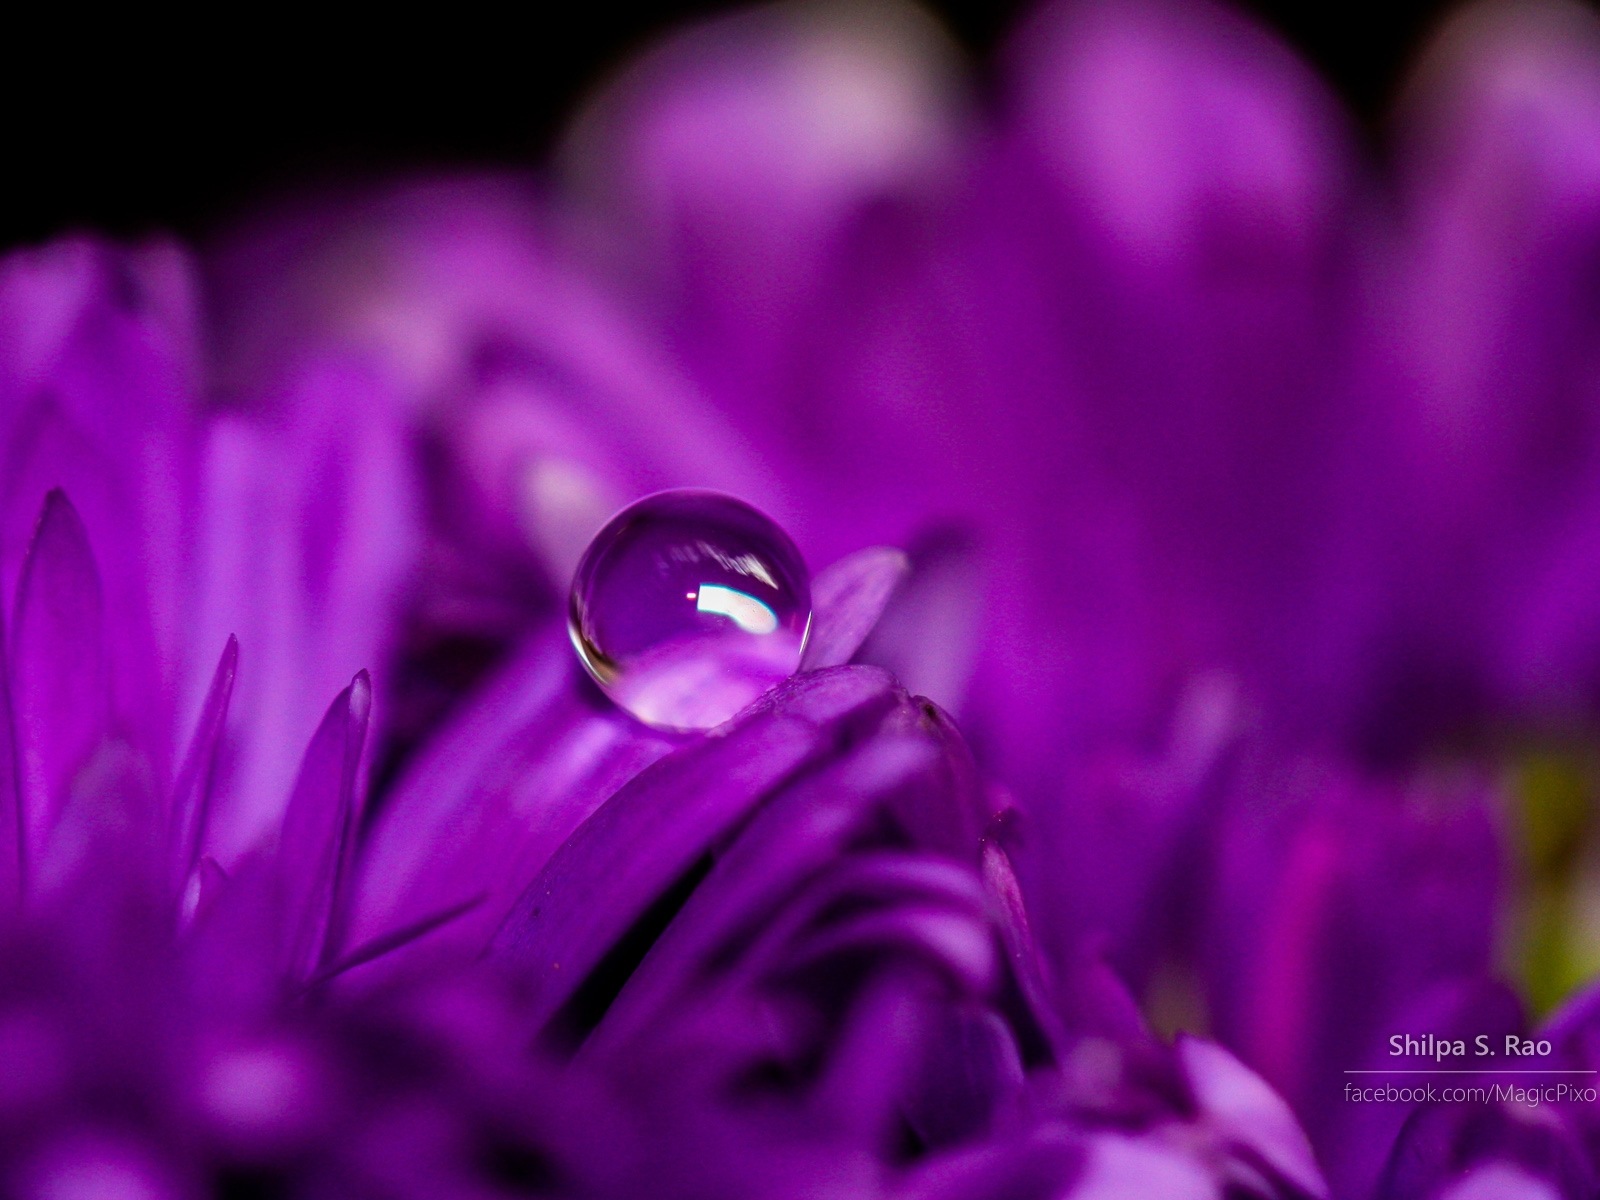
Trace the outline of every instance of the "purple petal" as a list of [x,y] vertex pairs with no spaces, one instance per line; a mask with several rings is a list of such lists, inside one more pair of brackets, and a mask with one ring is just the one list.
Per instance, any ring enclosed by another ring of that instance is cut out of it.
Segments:
[[984,586],[978,548],[972,537],[948,529],[921,536],[911,545],[909,574],[893,593],[860,652],[860,660],[887,668],[913,693],[928,697],[959,716],[968,698],[968,689],[983,639]]
[[1088,1139],[1082,1171],[1074,1187],[1067,1195],[1092,1200],[1128,1197],[1159,1196],[1166,1200],[1203,1200],[1217,1195],[1217,1184],[1209,1164],[1203,1165],[1191,1154],[1164,1144],[1155,1136],[1136,1137],[1121,1133],[1102,1133]]
[[918,1028],[924,1007],[910,980],[886,971],[863,988],[850,1005],[811,1098],[814,1111],[825,1114],[829,1124],[843,1132],[845,1144],[856,1143],[881,1156],[893,1144],[902,1119],[899,1100],[915,1069],[918,1043],[926,1034]]
[[1539,1177],[1514,1166],[1502,1164],[1491,1164],[1473,1170],[1438,1193],[1440,1200],[1574,1200],[1589,1193],[1580,1191],[1563,1192]]
[[1372,407],[1372,427],[1357,451],[1368,460],[1343,489],[1355,501],[1358,483],[1377,495],[1363,514],[1375,556],[1357,576],[1383,593],[1382,628],[1359,631],[1348,684],[1354,704],[1364,704],[1367,736],[1392,754],[1501,710],[1548,719],[1575,704],[1592,705],[1599,676],[1592,621],[1600,596],[1592,565],[1600,427],[1594,416],[1599,384],[1592,353],[1600,322],[1592,283],[1600,251],[1600,23],[1587,5],[1551,4],[1466,7],[1442,28],[1420,63],[1398,113],[1400,221],[1392,260],[1374,286],[1361,400]]
[[110,1200],[114,1197],[136,1197],[140,1200],[180,1200],[189,1192],[185,1176],[144,1140],[120,1131],[113,1132],[96,1129],[79,1129],[54,1137],[19,1171],[20,1194],[38,1197],[75,1196],[90,1200]]
[[752,931],[777,921],[794,922],[793,893],[810,877],[838,862],[878,815],[887,796],[912,784],[932,763],[931,747],[925,742],[902,739],[874,739],[782,793],[758,812],[700,884],[627,982],[593,1035],[592,1053],[638,1036],[676,1004],[682,1004],[715,960],[731,961]]
[[175,891],[181,893],[200,856],[211,797],[216,759],[221,742],[238,663],[238,642],[230,635],[219,661],[186,754],[173,787],[169,823],[170,851],[170,881]]
[[1338,109],[1290,51],[1243,17],[1216,6],[1153,2],[1046,5],[1013,39],[1005,133],[980,171],[956,253],[959,277],[949,366],[973,405],[968,421],[1001,522],[991,521],[989,596],[973,704],[960,708],[977,741],[994,745],[1000,773],[1030,803],[1056,779],[1061,745],[1084,746],[1147,729],[1177,679],[1223,660],[1287,681],[1273,718],[1287,720],[1318,691],[1296,670],[1320,628],[1295,617],[1325,567],[1323,528],[1338,514],[1333,452],[1351,424],[1339,392],[1356,248],[1366,233]]
[[1034,938],[1020,885],[1005,848],[990,839],[983,848],[982,876],[1000,941],[1030,1020],[1039,1031],[1050,1058],[1057,1060],[1066,1052],[1068,1037],[1055,1008],[1049,987],[1042,974],[1043,961]]
[[118,726],[128,732],[164,774],[171,748],[172,688],[182,656],[187,557],[193,541],[196,425],[192,400],[198,368],[194,339],[192,282],[186,257],[173,245],[155,244],[132,251],[115,250],[84,240],[69,240],[8,257],[0,267],[0,323],[13,356],[0,354],[0,446],[4,446],[4,483],[0,490],[0,578],[8,595],[15,586],[32,523],[45,492],[59,487],[71,496],[94,549],[103,591],[111,690]]
[[[967,872],[933,861],[896,864],[889,875],[894,884],[905,885],[904,873],[943,869],[948,878],[938,881],[944,893],[922,898],[914,894],[893,896],[893,905],[869,910],[802,933],[783,949],[782,967],[798,972],[857,955],[870,959],[889,959],[901,955],[918,958],[940,973],[958,994],[985,995],[992,989],[996,966],[991,934],[982,918],[981,896],[975,879]],[[779,963],[761,964],[759,947],[752,955],[754,967],[777,967]],[[956,896],[949,895],[950,884],[955,884]],[[863,855],[863,866],[881,866],[867,861]]]
[[[1464,977],[1450,980],[1397,1000],[1393,1014],[1383,1022],[1380,1033],[1424,1031],[1444,1040],[1460,1040],[1475,1051],[1475,1037],[1484,1036],[1497,1048],[1507,1035],[1523,1036],[1527,1025],[1522,1003],[1506,984],[1483,977]],[[1408,1118],[1416,1107],[1402,1104],[1358,1104],[1339,1106],[1331,1101],[1319,1109],[1303,1102],[1330,1179],[1339,1194],[1371,1193]],[[1386,1042],[1381,1041],[1350,1061],[1354,1070],[1383,1071],[1397,1065]],[[1464,1059],[1451,1056],[1431,1060],[1431,1065],[1456,1069],[1476,1069],[1483,1065],[1470,1055]],[[1344,1082],[1367,1080],[1377,1084],[1396,1081],[1375,1075],[1348,1077]]]
[[[1377,1200],[1405,1200],[1409,1197],[1439,1195],[1492,1198],[1549,1196],[1556,1200],[1573,1200],[1592,1195],[1596,1180],[1578,1144],[1559,1119],[1530,1120],[1527,1107],[1510,1102],[1432,1104],[1416,1110],[1400,1133],[1374,1194]],[[1484,1076],[1475,1083],[1532,1089],[1546,1086],[1548,1080]]]
[[348,880],[348,864],[359,819],[359,774],[371,709],[371,684],[364,671],[334,701],[309,744],[285,815],[275,866],[281,892],[285,963],[292,978],[304,979],[338,949],[343,932],[336,909]]
[[[388,381],[364,365],[336,361],[307,367],[278,398],[288,411],[270,419],[232,415],[214,422],[208,447],[196,644],[211,647],[236,634],[254,666],[237,680],[208,823],[207,849],[226,864],[278,826],[299,764],[299,753],[321,716],[320,697],[335,693],[357,672],[389,661],[404,583],[415,563],[417,503],[415,483]],[[192,674],[192,711],[198,711],[212,671]]]
[[322,968],[306,982],[307,988],[314,987],[348,971],[389,954],[457,920],[484,901],[485,896],[480,894],[386,934],[355,946]]
[[842,664],[850,661],[879,620],[896,589],[902,584],[910,568],[910,561],[902,551],[882,546],[861,550],[819,572],[812,585],[813,618],[800,669],[813,670]]
[[599,808],[549,860],[513,909],[493,943],[492,956],[531,987],[530,1019],[542,1026],[572,996],[604,955],[660,895],[681,879],[777,785],[829,748],[829,739],[842,724],[881,712],[893,700],[888,678],[867,668],[837,668],[794,678],[724,734],[702,739],[646,770]]
[[485,901],[414,952],[478,955],[545,861],[606,798],[670,749],[672,745],[597,696],[579,669],[564,629],[547,625],[431,742],[406,771],[375,820],[361,853],[359,882],[353,898],[352,936],[369,940],[476,894],[487,892]]
[[211,857],[203,856],[196,865],[193,875],[193,884],[185,891],[184,899],[183,920],[187,923],[203,919],[229,880],[227,872]]
[[[315,200],[281,213],[233,238],[212,263],[219,284],[224,368],[237,385],[272,397],[319,355],[380,364],[394,389],[389,402],[422,427],[441,461],[430,464],[429,498],[452,564],[469,573],[489,561],[506,572],[475,599],[525,609],[503,634],[521,635],[549,601],[563,592],[586,541],[610,513],[643,494],[675,486],[715,486],[781,512],[762,464],[715,422],[677,373],[583,275],[559,267],[535,197],[524,179],[513,176],[415,181],[381,191]],[[435,580],[428,583],[458,603],[466,598]]]
[[936,1028],[930,1032],[927,1048],[909,1093],[902,1101],[907,1121],[926,1145],[936,1148],[986,1135],[1023,1085],[1023,1067],[1014,1036],[1003,1020],[993,1012],[972,1008],[935,1009]]
[[160,797],[147,760],[125,743],[107,740],[72,778],[56,819],[29,868],[30,899],[41,904],[80,904],[86,907],[111,907],[120,885],[152,891],[160,886],[164,824]]
[[24,865],[40,852],[63,806],[71,780],[105,736],[109,700],[100,580],[81,520],[63,493],[49,493],[21,572],[13,624],[10,660],[22,786],[25,838]]
[[6,912],[23,899],[23,853],[27,838],[14,715],[11,695],[13,675],[8,666],[4,619],[0,619],[0,913]]
[[582,200],[591,253],[641,291],[675,336],[683,358],[726,406],[729,417],[791,446],[823,446],[800,408],[786,404],[793,390],[793,368],[840,268],[849,232],[875,200],[917,198],[949,187],[958,120],[948,53],[937,30],[910,8],[824,15],[775,8],[712,21],[672,39],[632,67],[578,117],[569,148],[569,181]]
[[1311,1146],[1289,1107],[1265,1082],[1218,1045],[1186,1036],[1178,1041],[1177,1050],[1196,1100],[1208,1122],[1236,1148],[1259,1158],[1260,1163],[1306,1195],[1323,1199],[1329,1194]]
[[1141,987],[1165,957],[1186,952],[1187,922],[1202,886],[1196,847],[1206,845],[1218,820],[1217,811],[1231,783],[1242,737],[1238,691],[1227,678],[1212,676],[1192,679],[1173,708],[1160,751],[1135,755],[1123,744],[1063,769],[1055,802],[1037,808],[1038,870],[1034,880],[1041,939],[1053,955],[1070,957],[1082,945],[1104,939],[1104,951],[1135,987]]
[[[1376,1055],[1400,1010],[1443,982],[1489,975],[1501,852],[1495,814],[1499,803],[1488,788],[1472,780],[1420,780],[1408,787],[1340,776],[1303,763],[1243,777],[1226,815],[1218,932],[1227,939],[1216,964],[1219,1028],[1301,1111],[1337,1090],[1339,1062]],[[1431,932],[1420,944],[1410,932],[1420,927]]]

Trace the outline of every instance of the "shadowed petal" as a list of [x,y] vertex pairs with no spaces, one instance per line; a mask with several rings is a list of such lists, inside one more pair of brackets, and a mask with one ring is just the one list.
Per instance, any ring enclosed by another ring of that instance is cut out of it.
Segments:
[[906,1119],[924,1143],[935,1148],[971,1140],[989,1133],[1007,1106],[1015,1100],[1023,1085],[1023,1065],[1014,1035],[1001,1016],[976,1006],[934,1009],[923,1055],[903,1101]]
[[596,1053],[647,1031],[650,1024],[687,999],[713,960],[731,960],[740,942],[771,922],[793,923],[795,915],[791,896],[803,881],[838,861],[852,841],[862,836],[889,794],[910,784],[932,764],[932,747],[911,739],[874,739],[780,794],[758,812],[706,876],[624,986],[585,1050]]
[[673,743],[624,714],[595,692],[576,662],[564,628],[548,625],[431,740],[406,771],[374,820],[361,856],[359,881],[353,897],[352,936],[367,941],[476,894],[487,893],[483,902],[435,936],[384,961],[385,970],[416,954],[477,956],[545,861],[606,798],[670,749]]
[[17,740],[11,694],[13,677],[7,661],[9,650],[6,644],[4,619],[0,619],[0,913],[6,912],[23,899],[23,855],[27,837]]
[[1068,1184],[1082,1174],[1087,1146],[1077,1133],[1061,1126],[1048,1126],[1023,1139],[994,1142],[959,1153],[940,1156],[923,1165],[895,1195],[902,1200],[992,1200],[996,1195],[1021,1200],[1053,1200],[1074,1195]]
[[170,882],[175,892],[181,893],[200,856],[211,797],[216,759],[221,742],[238,663],[238,640],[230,635],[219,661],[172,791],[169,819],[169,862]]
[[710,849],[740,823],[769,790],[830,748],[844,726],[870,719],[893,703],[889,678],[867,668],[835,668],[793,679],[723,734],[702,739],[643,772],[596,811],[546,864],[508,916],[493,945],[492,956],[533,988],[530,1019],[543,1026],[574,993],[607,952],[660,895],[689,873]]
[[64,494],[56,490],[47,497],[19,581],[10,654],[26,837],[23,864],[40,852],[64,802],[70,781],[105,735],[108,700],[102,600],[99,577],[81,520]]
[[[1399,1135],[1374,1195],[1379,1200],[1408,1200],[1447,1195],[1453,1200],[1548,1197],[1552,1200],[1574,1200],[1593,1195],[1595,1179],[1572,1135],[1556,1120],[1541,1120],[1525,1106],[1511,1101],[1486,1103],[1434,1104],[1416,1110]],[[1538,1089],[1549,1081],[1534,1076],[1523,1079],[1485,1076],[1479,1082]]]
[[371,708],[371,684],[364,671],[333,702],[306,751],[299,777],[286,810],[275,867],[281,891],[285,965],[292,978],[304,979],[338,949],[343,930],[336,911],[347,880],[359,816],[359,773]]

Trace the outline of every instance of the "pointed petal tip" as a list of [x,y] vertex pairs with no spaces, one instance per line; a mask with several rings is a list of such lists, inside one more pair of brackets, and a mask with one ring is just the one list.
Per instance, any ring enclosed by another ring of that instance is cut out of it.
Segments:
[[352,719],[364,725],[369,719],[372,700],[372,685],[369,673],[365,668],[356,674],[347,692],[349,711]]
[[87,541],[85,528],[81,517],[64,488],[57,486],[51,488],[44,496],[35,528],[34,541],[38,541],[41,531],[47,528],[53,528],[65,522],[67,526],[83,533]]
[[219,680],[225,681],[225,685],[230,688],[237,677],[239,653],[239,644],[236,635],[230,634],[225,643],[216,668],[215,677]]

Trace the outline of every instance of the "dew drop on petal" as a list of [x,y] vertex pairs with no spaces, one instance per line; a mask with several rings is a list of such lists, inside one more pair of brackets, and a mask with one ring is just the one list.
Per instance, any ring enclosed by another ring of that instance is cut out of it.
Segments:
[[679,731],[704,730],[722,723],[798,669],[811,618],[810,576],[794,543],[774,521],[741,500],[713,492],[681,489],[645,497],[617,514],[590,543],[577,567],[570,600],[569,630],[583,665],[613,701],[641,721],[656,728]]

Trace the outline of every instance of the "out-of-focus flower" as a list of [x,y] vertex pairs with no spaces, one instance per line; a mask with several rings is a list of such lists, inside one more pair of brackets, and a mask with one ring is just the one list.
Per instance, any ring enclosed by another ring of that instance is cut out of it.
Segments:
[[[1097,967],[1055,984],[1035,949],[1005,845],[1006,812],[947,717],[877,668],[847,666],[907,568],[902,554],[871,550],[819,575],[808,669],[716,735],[667,741],[598,700],[554,629],[535,627],[526,657],[454,715],[436,750],[417,754],[369,835],[363,834],[374,692],[364,671],[332,700],[282,789],[237,763],[247,753],[285,755],[236,701],[251,661],[229,637],[180,740],[182,674],[209,622],[179,619],[164,654],[120,633],[150,620],[154,602],[101,582],[97,544],[115,565],[141,545],[115,505],[81,516],[68,495],[81,445],[41,448],[30,468],[48,491],[20,562],[5,676],[7,881],[0,1033],[8,1058],[1,1174],[18,1194],[196,1195],[238,1189],[333,1195],[680,1194],[895,1192],[962,1195],[985,1159],[945,1157],[989,1137],[1019,1148],[1024,1170],[1055,1191],[1152,1176],[1208,1189],[1241,1177],[1284,1197],[1321,1193],[1320,1176],[1287,1108],[1218,1046],[1161,1046]],[[78,383],[125,402],[124,420],[165,412],[201,461],[190,474],[214,546],[161,575],[146,565],[132,576],[192,604],[215,603],[248,534],[228,485],[252,479],[288,501],[257,509],[300,539],[264,557],[254,578],[296,603],[288,617],[255,606],[257,636],[288,638],[300,687],[349,651],[340,591],[374,585],[412,542],[399,532],[374,553],[372,519],[338,509],[363,439],[329,440],[317,407],[292,392],[285,413],[213,412],[160,386],[193,370],[167,328],[129,292],[135,262],[88,244],[15,261],[17,273],[54,271],[74,310],[59,318],[68,335],[15,384],[20,403],[49,404],[87,335],[119,325],[171,370],[90,358]],[[275,438],[321,472],[253,475],[238,447]],[[87,440],[107,482],[139,479],[139,439]],[[143,652],[159,665],[141,682],[152,711],[119,711],[115,684]],[[317,366],[325,404],[365,397],[369,376]],[[41,337],[36,311],[13,316],[18,343]],[[505,778],[506,745],[524,756]]]
[[[1496,971],[1519,932],[1579,975],[1586,801],[1564,746],[1593,735],[1594,268],[1600,248],[1600,56],[1591,16],[1557,4],[1469,10],[1447,27],[1406,94],[1392,170],[1377,170],[1313,75],[1244,17],[1198,2],[1045,5],[1018,29],[990,96],[962,84],[958,57],[928,20],[904,8],[774,7],[688,30],[626,70],[578,116],[552,181],[439,180],[312,198],[231,233],[202,257],[199,300],[183,253],[71,242],[12,257],[0,273],[0,593],[7,601],[0,713],[0,1118],[0,1185],[22,1194],[1142,1196],[1580,1196],[1600,1174],[1592,1103],[1352,1105],[1349,1080],[1390,1067],[1393,1035],[1549,1039],[1551,1070],[1595,1070],[1591,993],[1539,1027]],[[720,487],[770,512],[821,570],[803,670],[710,734],[669,735],[640,725],[590,686],[568,647],[562,601],[585,542],[622,503],[668,486]]]

